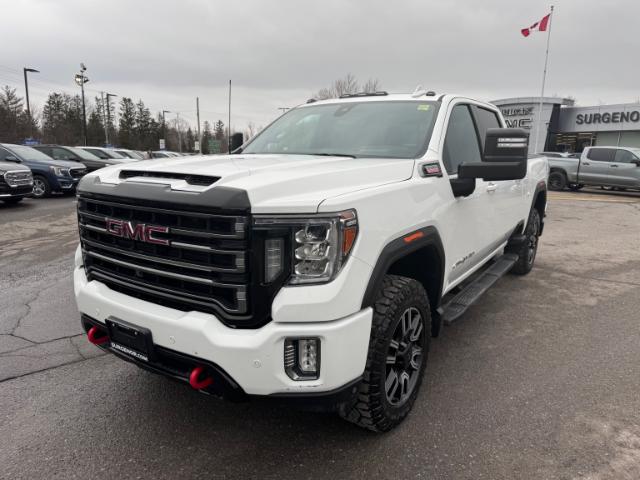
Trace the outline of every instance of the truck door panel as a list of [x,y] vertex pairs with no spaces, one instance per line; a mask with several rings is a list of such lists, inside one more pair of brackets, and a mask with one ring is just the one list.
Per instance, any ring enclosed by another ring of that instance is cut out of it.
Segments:
[[585,156],[581,159],[579,173],[579,182],[594,185],[608,185],[610,181],[610,168],[615,156],[615,149],[605,148],[590,148]]
[[640,167],[633,163],[632,162],[640,160],[638,157],[628,150],[618,149],[616,152],[614,160],[610,165],[609,175],[610,179],[609,182],[611,185],[625,188],[640,188]]

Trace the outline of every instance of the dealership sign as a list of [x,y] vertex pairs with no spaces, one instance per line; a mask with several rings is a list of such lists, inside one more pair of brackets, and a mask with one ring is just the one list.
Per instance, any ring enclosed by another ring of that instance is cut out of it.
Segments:
[[576,125],[591,124],[626,123],[631,122],[636,123],[640,122],[640,111],[636,110],[631,111],[621,111],[597,113],[580,113],[576,115]]
[[531,129],[532,127],[534,115],[534,106],[518,106],[516,107],[507,107],[500,109],[505,119],[506,126],[509,128],[516,128]]

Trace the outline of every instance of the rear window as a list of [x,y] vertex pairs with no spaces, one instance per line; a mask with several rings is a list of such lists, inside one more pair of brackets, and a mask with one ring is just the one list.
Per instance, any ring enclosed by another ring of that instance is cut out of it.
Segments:
[[616,150],[609,148],[592,148],[588,151],[587,158],[596,161],[609,162],[613,162],[614,160]]

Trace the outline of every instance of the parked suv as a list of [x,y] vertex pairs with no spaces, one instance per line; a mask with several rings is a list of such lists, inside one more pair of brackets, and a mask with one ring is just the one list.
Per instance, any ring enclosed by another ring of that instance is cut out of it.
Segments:
[[100,158],[104,162],[104,166],[115,165],[131,162],[135,160],[119,153],[114,150],[109,148],[95,147],[78,147]]
[[42,152],[56,160],[65,160],[79,162],[87,168],[87,171],[93,171],[108,165],[108,164],[98,157],[81,148],[56,145],[37,145],[31,147]]
[[237,398],[268,396],[324,405],[336,409],[345,419],[375,431],[387,431],[402,421],[411,409],[422,382],[431,337],[439,333],[442,323],[452,323],[504,273],[526,274],[533,268],[546,207],[547,160],[543,157],[527,158],[528,132],[507,127],[497,107],[465,97],[420,92],[408,96],[378,92],[306,104],[289,111],[231,155],[188,157],[188,161],[146,162],[111,167],[85,177],[78,188],[78,214],[81,244],[75,256],[74,289],[81,320],[89,340],[123,359],[181,381],[202,392]]
[[0,144],[0,160],[20,160],[23,164],[31,169],[33,176],[33,196],[39,198],[48,196],[54,192],[70,193],[75,192],[76,185],[87,172],[85,165],[75,162],[56,160],[38,150],[27,146],[10,144]]
[[579,158],[549,158],[550,169],[549,188],[555,190],[562,190],[566,187],[572,190],[579,190],[585,185],[601,186],[606,188],[625,189],[640,189],[640,148],[622,147],[586,147]]
[[[21,163],[17,158],[12,160],[9,155],[9,160],[0,160],[0,199],[5,203],[12,204],[20,202],[24,198],[32,195],[33,185],[33,177],[30,169]],[[1,151],[4,149],[0,148],[0,157],[2,157]]]

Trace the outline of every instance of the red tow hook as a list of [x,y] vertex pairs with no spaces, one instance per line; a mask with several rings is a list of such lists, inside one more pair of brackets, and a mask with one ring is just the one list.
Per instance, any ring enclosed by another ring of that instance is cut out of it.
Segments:
[[205,368],[202,366],[196,366],[191,372],[189,378],[189,383],[191,387],[197,390],[205,389],[213,383],[213,379],[210,375],[201,380],[199,378],[204,371],[205,373]]
[[87,335],[88,339],[92,344],[96,345],[100,345],[105,343],[109,341],[108,335],[103,332],[97,327],[93,326],[88,330]]

